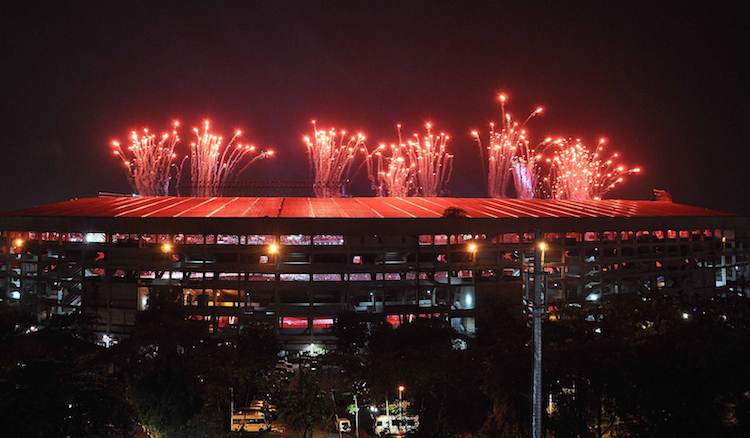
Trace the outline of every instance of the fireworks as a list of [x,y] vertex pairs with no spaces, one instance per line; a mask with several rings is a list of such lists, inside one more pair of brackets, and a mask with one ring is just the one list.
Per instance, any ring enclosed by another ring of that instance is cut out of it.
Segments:
[[608,158],[603,158],[606,140],[602,138],[593,151],[584,145],[580,139],[562,139],[555,142],[557,146],[552,158],[548,159],[549,166],[549,175],[544,181],[550,196],[556,199],[583,200],[596,199],[602,199],[604,195],[623,181],[626,175],[640,172],[640,167],[628,168],[622,164],[618,164],[619,154],[614,152]]
[[417,186],[416,191],[418,195],[427,197],[438,196],[444,193],[446,186],[452,175],[453,155],[448,153],[446,146],[451,137],[442,132],[438,135],[433,135],[431,123],[426,123],[426,134],[421,137],[415,133],[406,143],[408,153],[416,175]]
[[135,131],[131,132],[128,146],[124,150],[118,141],[112,141],[113,154],[121,159],[127,169],[129,181],[132,187],[138,194],[146,196],[165,196],[170,194],[170,183],[173,179],[173,168],[176,168],[175,174],[179,175],[181,164],[179,166],[175,164],[176,157],[175,148],[179,140],[177,130],[179,123],[174,121],[171,133],[165,132],[160,136],[150,133],[149,129],[144,129],[140,134]]
[[383,143],[371,153],[365,155],[370,180],[378,196],[386,196],[405,197],[411,195],[415,185],[416,171],[416,166],[410,159],[409,147],[402,141],[401,124],[397,125],[398,142],[387,146]]
[[[543,112],[542,106],[537,108],[521,123],[515,121],[505,109],[506,95],[500,93],[499,98],[501,106],[501,117],[499,130],[494,123],[490,123],[489,139],[488,146],[484,148],[478,131],[471,131],[472,135],[478,143],[483,169],[487,174],[487,183],[489,195],[493,197],[501,198],[510,196],[510,184],[512,180],[517,198],[528,199],[535,197],[538,188],[539,164],[542,159],[541,153],[549,143],[551,139],[546,139],[536,147],[531,147],[528,133],[525,128],[526,124],[533,118]],[[485,159],[488,167],[484,169]]]
[[191,179],[194,196],[218,196],[223,188],[230,182],[234,180],[256,161],[267,158],[273,155],[273,150],[258,150],[256,146],[237,143],[237,139],[242,134],[238,129],[226,144],[222,136],[214,134],[210,131],[210,125],[209,121],[204,121],[203,129],[193,128],[197,140],[190,145]]
[[343,195],[345,185],[349,180],[350,175],[357,153],[365,148],[365,136],[361,133],[349,136],[345,130],[338,131],[334,128],[327,130],[318,130],[315,122],[313,119],[313,137],[305,136],[304,141],[307,147],[309,162],[314,181],[313,187],[316,197],[339,197]]

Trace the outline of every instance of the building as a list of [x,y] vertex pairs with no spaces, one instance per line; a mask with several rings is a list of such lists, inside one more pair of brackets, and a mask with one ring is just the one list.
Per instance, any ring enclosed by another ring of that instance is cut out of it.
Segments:
[[457,331],[473,335],[477,305],[500,294],[522,295],[524,273],[539,250],[536,243],[542,239],[548,244],[544,256],[548,302],[571,301],[594,302],[609,294],[674,292],[681,293],[713,292],[717,288],[748,295],[748,219],[720,212],[668,202],[611,200],[583,201],[458,198],[267,198],[123,197],[107,196],[72,200],[1,214],[0,295],[21,306],[26,296],[36,298],[39,319],[80,310],[92,317],[94,331],[108,339],[126,335],[153,293],[175,293],[193,318],[207,321],[211,331],[228,330],[251,321],[265,321],[273,324],[288,347],[332,342],[331,329],[341,311],[355,311],[362,319],[384,318],[394,326],[418,317],[446,317]]

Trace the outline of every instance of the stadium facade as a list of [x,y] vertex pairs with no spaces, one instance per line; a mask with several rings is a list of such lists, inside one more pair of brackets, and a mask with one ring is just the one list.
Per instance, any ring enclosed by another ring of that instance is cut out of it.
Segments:
[[384,319],[394,326],[419,317],[445,317],[457,331],[470,335],[476,331],[476,308],[499,294],[520,294],[534,257],[540,257],[539,240],[546,243],[544,263],[547,302],[552,305],[557,302],[595,302],[610,294],[713,293],[717,290],[748,295],[748,219],[720,212],[668,202],[611,200],[583,201],[464,198],[359,198],[131,197],[101,196],[45,205],[0,215],[1,240],[0,295],[18,306],[33,301],[39,319],[78,311],[90,316],[95,333],[112,340],[131,331],[138,312],[147,309],[149,295],[165,292],[177,297],[192,318],[205,321],[210,331],[229,330],[254,321],[273,323],[284,343],[292,348],[333,342],[332,328],[341,312],[352,311],[364,320]]

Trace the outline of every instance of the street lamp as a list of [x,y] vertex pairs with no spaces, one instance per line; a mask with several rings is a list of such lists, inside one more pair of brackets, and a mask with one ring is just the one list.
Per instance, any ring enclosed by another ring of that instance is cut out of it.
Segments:
[[[542,318],[544,310],[542,283],[544,274],[544,259],[548,246],[546,242],[540,239],[536,245],[536,253],[534,259],[534,284],[532,314],[533,363],[532,378],[532,438],[542,438]],[[537,237],[542,237],[541,233],[537,231]]]
[[161,245],[161,252],[165,254],[169,254],[173,252],[174,248],[172,244],[168,242],[166,242]]
[[18,249],[22,248],[24,244],[24,241],[21,237],[14,239],[12,243],[13,247],[17,248]]
[[398,389],[399,399],[399,413],[400,419],[403,423],[403,409],[402,394],[405,389],[405,385],[399,385],[397,389]]
[[278,244],[274,243],[272,243],[268,245],[268,254],[273,255],[278,254],[279,250],[279,248]]
[[543,269],[545,254],[546,250],[547,252],[548,247],[547,243],[544,241],[540,241],[537,245],[539,250],[541,253],[541,263]]

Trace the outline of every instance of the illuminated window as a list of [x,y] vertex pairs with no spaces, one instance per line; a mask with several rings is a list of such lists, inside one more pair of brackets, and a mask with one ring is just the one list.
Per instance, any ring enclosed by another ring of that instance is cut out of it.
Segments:
[[86,269],[85,270],[85,277],[102,277],[106,274],[104,268],[88,268]]
[[313,281],[340,281],[342,280],[341,275],[342,274],[334,273],[315,273],[317,274],[313,274]]
[[154,271],[140,271],[139,278],[142,279],[155,279],[156,276]]
[[189,234],[185,236],[185,243],[188,244],[204,244],[204,236],[199,234]]
[[349,275],[349,280],[352,281],[371,281],[371,274],[369,273],[352,273],[350,274]]
[[291,235],[284,235],[280,236],[280,241],[282,245],[310,245],[311,241],[311,237],[309,235],[293,234]]
[[88,243],[106,243],[106,233],[100,233],[96,232],[98,233],[86,233],[85,237],[85,241]]
[[140,237],[140,241],[145,244],[157,243],[156,242],[156,235],[154,234],[142,234]]
[[275,239],[273,235],[260,235],[255,234],[246,236],[246,245],[267,245],[273,243]]
[[60,237],[60,234],[56,232],[45,232],[41,233],[41,240],[46,241],[59,241]]
[[466,241],[473,240],[473,235],[469,234],[461,234],[457,235],[451,235],[450,238],[450,244],[462,244],[466,242]]
[[334,326],[334,322],[333,318],[327,317],[329,318],[314,318],[313,321],[313,328],[316,329],[328,329]]
[[434,236],[434,245],[447,245],[449,240],[447,235],[443,234],[439,234]]
[[83,233],[66,233],[62,236],[65,241],[77,243],[78,242],[82,242],[84,241],[84,237]]
[[248,280],[251,281],[259,281],[263,282],[274,281],[275,279],[275,274],[267,273],[248,273]]
[[446,271],[436,271],[434,274],[434,279],[439,280],[443,280],[448,278],[448,272]]
[[361,256],[360,255],[356,255],[352,257],[352,264],[356,264],[359,265],[363,264],[363,261]]
[[465,279],[466,278],[472,278],[473,276],[473,271],[471,270],[460,270],[458,273],[458,277],[461,278]]
[[216,236],[214,235],[206,235],[205,238],[205,244],[210,245],[212,245],[216,243]]
[[433,236],[431,235],[419,235],[418,239],[419,243],[419,245],[432,245],[433,241]]
[[314,235],[313,238],[313,244],[317,246],[333,246],[344,245],[344,235]]
[[503,277],[508,278],[516,278],[520,277],[521,273],[520,269],[516,268],[504,268],[503,271]]
[[302,273],[282,273],[284,274],[280,274],[280,281],[309,281],[310,279],[310,274]]
[[305,317],[281,317],[281,329],[307,329],[308,325],[308,319]]
[[481,273],[481,278],[490,279],[496,278],[496,271],[494,270],[482,270]]
[[390,326],[395,327],[399,327],[401,324],[401,319],[399,315],[387,315],[386,317],[386,321]]
[[509,244],[516,244],[520,243],[521,239],[520,235],[516,233],[506,233],[502,235],[502,243]]
[[217,236],[217,243],[220,245],[238,245],[239,243],[239,236],[235,235],[230,235],[220,234],[218,235]]
[[260,257],[259,255],[259,263],[261,264],[265,264],[269,263],[269,256],[265,255],[261,255]]
[[157,242],[160,243],[171,243],[171,236],[168,234],[158,234],[157,237]]

